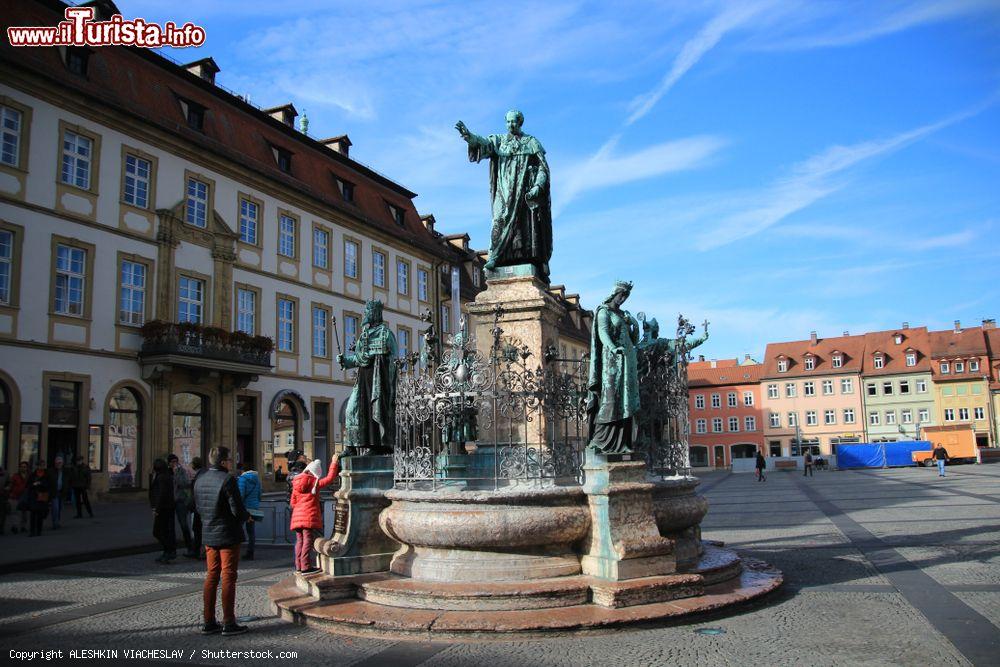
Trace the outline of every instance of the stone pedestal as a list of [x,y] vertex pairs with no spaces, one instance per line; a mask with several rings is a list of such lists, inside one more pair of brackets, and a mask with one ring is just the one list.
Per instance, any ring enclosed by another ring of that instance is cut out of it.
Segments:
[[384,493],[393,487],[393,465],[391,456],[350,456],[341,460],[341,487],[334,495],[337,502],[333,530],[329,538],[320,538],[315,541],[315,548],[319,554],[320,566],[327,575],[337,576],[388,571],[393,554],[401,546],[383,532],[378,523],[379,513],[390,504]]
[[590,514],[590,529],[584,542],[585,554],[581,559],[582,573],[592,576],[615,581],[670,574],[676,572],[676,562],[673,551],[674,542],[660,535],[654,504],[655,483],[647,481],[645,463],[641,461],[609,461],[607,457],[587,448],[584,469],[584,490],[587,495]]

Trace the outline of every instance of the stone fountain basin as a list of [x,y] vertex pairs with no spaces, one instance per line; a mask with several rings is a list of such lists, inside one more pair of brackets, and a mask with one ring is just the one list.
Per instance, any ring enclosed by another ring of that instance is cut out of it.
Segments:
[[699,526],[710,508],[707,499],[696,493],[696,487],[701,483],[696,477],[688,476],[658,480],[652,495],[657,525],[661,534],[666,536]]

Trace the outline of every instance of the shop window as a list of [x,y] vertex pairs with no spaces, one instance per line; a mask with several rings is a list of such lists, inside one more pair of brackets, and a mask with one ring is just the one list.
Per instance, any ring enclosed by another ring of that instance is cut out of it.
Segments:
[[109,400],[109,420],[107,432],[107,469],[109,481],[109,489],[122,489],[135,488],[139,486],[138,466],[142,428],[142,401],[133,389],[122,387],[112,394]]

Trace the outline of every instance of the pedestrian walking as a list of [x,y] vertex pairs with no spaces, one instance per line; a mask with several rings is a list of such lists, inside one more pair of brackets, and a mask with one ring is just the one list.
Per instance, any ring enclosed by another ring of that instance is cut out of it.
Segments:
[[813,457],[810,451],[806,451],[804,458],[804,471],[803,476],[814,476],[813,469],[813,463],[814,465]]
[[176,558],[176,540],[173,528],[174,514],[173,478],[169,466],[163,458],[157,458],[153,463],[153,469],[149,486],[149,500],[153,513],[153,535],[160,543],[164,552],[155,560],[166,565]]
[[933,451],[932,456],[936,461],[939,473],[939,477],[945,477],[945,466],[947,461],[951,459],[945,447],[938,442]]
[[12,475],[10,481],[10,499],[14,509],[19,515],[19,525],[10,527],[12,533],[21,533],[27,535],[30,515],[30,508],[28,504],[28,487],[30,476],[29,465],[27,461],[21,461],[17,472]]
[[61,525],[61,511],[64,504],[71,499],[71,487],[69,471],[64,466],[64,456],[60,454],[55,456],[52,467],[48,473],[51,486],[51,512],[53,529],[59,529]]
[[[193,501],[193,491],[192,493],[191,523],[192,525],[192,542],[193,549],[199,560],[204,558],[202,546],[202,521],[196,505]],[[200,456],[194,456],[191,463],[193,472],[192,485],[192,490],[199,477],[206,471]]]
[[185,546],[185,556],[191,558],[198,558],[198,554],[193,549],[193,545],[190,524],[189,508],[193,506],[192,483],[186,469],[180,465],[179,459],[176,454],[170,453],[166,459],[173,476],[174,514],[180,527]]
[[29,480],[27,495],[27,504],[30,511],[30,536],[41,536],[44,520],[49,511],[52,492],[52,483],[45,468],[37,467]]
[[[220,633],[224,636],[241,634],[247,631],[248,627],[237,624],[235,613],[236,586],[240,553],[240,544],[243,538],[243,524],[252,520],[243,504],[236,478],[229,474],[230,450],[226,447],[213,447],[209,454],[210,468],[198,478],[193,490],[197,509],[202,519],[202,537],[206,552],[206,576],[203,589],[203,619],[202,634]],[[215,609],[220,580],[223,617],[221,626],[217,621]]]
[[72,472],[71,484],[75,497],[75,501],[76,511],[75,518],[82,518],[82,509],[85,507],[90,518],[94,516],[89,499],[89,491],[91,483],[92,472],[88,464],[82,456],[77,456],[75,465]]
[[757,474],[757,478],[758,482],[766,482],[765,470],[767,466],[766,460],[762,453],[759,450],[756,455],[756,461],[755,466]]
[[290,527],[296,534],[295,553],[295,570],[303,574],[317,573],[321,569],[311,564],[311,554],[313,541],[318,531],[322,531],[323,523],[319,491],[333,482],[339,472],[339,455],[335,454],[331,459],[329,471],[322,479],[322,462],[318,459],[313,460],[302,473],[295,476],[290,501],[292,512]]
[[245,524],[247,547],[243,557],[247,560],[254,560],[255,538],[255,522],[263,518],[259,510],[261,498],[261,481],[252,461],[248,461],[243,464],[243,471],[237,479],[239,489],[245,507],[254,520]]

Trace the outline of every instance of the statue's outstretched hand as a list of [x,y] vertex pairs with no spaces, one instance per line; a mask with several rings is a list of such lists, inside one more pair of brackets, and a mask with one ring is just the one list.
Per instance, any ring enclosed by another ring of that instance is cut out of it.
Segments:
[[345,354],[341,353],[337,355],[336,359],[338,363],[343,369],[344,365],[344,355]]
[[466,126],[463,121],[459,120],[454,127],[458,130],[463,139],[469,140],[468,139],[470,132]]

